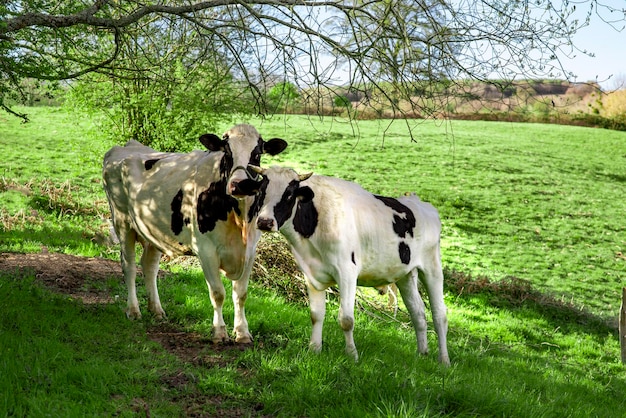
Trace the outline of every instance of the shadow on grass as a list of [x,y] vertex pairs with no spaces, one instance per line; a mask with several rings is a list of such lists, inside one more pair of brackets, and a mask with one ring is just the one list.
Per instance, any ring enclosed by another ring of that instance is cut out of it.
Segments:
[[[562,298],[541,292],[534,288],[530,281],[511,276],[495,281],[483,276],[474,276],[451,269],[444,269],[444,285],[446,290],[460,298],[481,297],[488,305],[513,311],[522,315],[535,314],[553,323],[562,329],[568,329],[574,326],[582,328],[585,332],[603,338],[610,334],[616,336],[618,331],[616,319],[598,316]],[[280,239],[272,237],[264,237],[258,245],[258,255],[253,274],[253,281],[285,298],[288,302],[300,305],[307,305],[306,286],[286,243]],[[329,294],[329,300],[337,299],[337,294]]]
[[0,229],[0,252],[37,252],[47,248],[50,252],[63,252],[74,251],[79,252],[89,247],[96,246],[102,241],[106,239],[105,235],[96,231],[91,231],[83,225],[73,225],[64,222],[56,227],[50,227],[48,223],[22,228],[9,230],[4,230]]
[[534,289],[530,281],[511,276],[498,281],[493,281],[484,276],[473,277],[468,274],[454,270],[444,269],[444,283],[447,290],[462,298],[479,295],[484,297],[489,305],[514,311],[530,310],[535,312],[542,317],[554,323],[562,328],[567,328],[573,325],[580,327],[587,333],[605,337],[609,334],[617,336],[618,328],[616,319],[612,319],[596,315],[572,303]]

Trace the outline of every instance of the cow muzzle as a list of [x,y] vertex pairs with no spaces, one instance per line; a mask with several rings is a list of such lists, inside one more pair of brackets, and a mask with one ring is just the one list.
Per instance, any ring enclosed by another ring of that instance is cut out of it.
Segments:
[[[239,197],[243,197],[251,195],[252,193],[248,191],[243,191],[248,189],[248,187],[239,187],[248,183],[248,180],[255,182],[259,180],[259,175],[255,173],[251,173],[247,168],[242,166],[238,166],[233,169],[230,179],[227,186],[227,193],[232,196]],[[245,173],[245,177],[241,175]]]
[[258,218],[257,221],[257,226],[259,230],[269,232],[273,231],[277,231],[274,220],[270,218]]

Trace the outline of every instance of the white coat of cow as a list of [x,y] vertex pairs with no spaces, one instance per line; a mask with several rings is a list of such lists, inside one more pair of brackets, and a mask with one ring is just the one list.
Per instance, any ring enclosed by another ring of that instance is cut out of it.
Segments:
[[325,314],[325,289],[334,284],[338,285],[340,296],[339,324],[344,332],[347,353],[358,359],[358,353],[353,339],[355,298],[357,285],[375,287],[396,283],[411,317],[416,334],[418,352],[424,354],[428,352],[424,303],[418,290],[418,280],[424,285],[429,297],[435,330],[438,337],[440,363],[450,364],[447,349],[447,317],[443,294],[443,277],[440,254],[440,237],[441,225],[437,209],[413,195],[396,199],[374,195],[356,184],[336,178],[317,175],[299,175],[292,169],[277,167],[266,169],[251,167],[264,177],[245,192],[257,194],[251,211],[258,213],[257,226],[264,231],[279,231],[287,239],[296,260],[306,279],[310,303],[312,326],[310,346],[313,351],[320,352],[322,344],[322,327]]
[[199,140],[208,150],[181,154],[158,152],[131,139],[125,146],[115,146],[105,154],[103,165],[103,182],[113,218],[113,224],[121,245],[121,263],[128,291],[127,314],[130,319],[141,317],[136,291],[135,245],[138,241],[143,247],[141,261],[148,298],[148,308],[158,319],[164,316],[157,288],[157,274],[162,253],[172,256],[195,254],[199,258],[208,287],[214,311],[212,341],[219,342],[229,340],[222,314],[225,291],[220,275],[220,269],[233,281],[234,327],[237,342],[246,343],[251,341],[244,309],[248,282],[260,233],[249,216],[252,197],[241,195],[238,186],[257,174],[248,172],[248,164],[259,165],[262,153],[274,155],[285,149],[287,143],[278,137],[265,142],[254,127],[249,125],[236,125],[225,133],[222,139],[213,134],[202,135]]

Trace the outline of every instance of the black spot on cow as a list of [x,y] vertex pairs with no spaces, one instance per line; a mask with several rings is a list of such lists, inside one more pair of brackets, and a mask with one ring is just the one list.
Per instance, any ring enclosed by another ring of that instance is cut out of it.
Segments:
[[197,212],[198,226],[201,233],[205,233],[213,230],[219,220],[226,221],[229,213],[233,210],[239,215],[241,215],[238,203],[236,199],[226,194],[226,179],[221,180],[211,184],[208,189],[204,191],[198,196],[197,207]]
[[147,171],[152,169],[153,167],[160,159],[149,159],[151,160],[146,160],[144,164],[145,168]]
[[292,180],[288,185],[285,190],[280,200],[274,208],[274,216],[277,222],[277,227],[279,230],[282,226],[291,215],[296,201],[296,192],[299,186],[299,182],[296,180]]
[[257,145],[253,150],[249,161],[249,165],[258,166],[256,167],[260,166],[261,162],[261,157],[263,153],[263,140],[259,137],[257,144]]
[[293,209],[297,202],[296,212],[293,219],[294,229],[304,237],[308,238],[314,233],[318,223],[318,213],[313,202],[314,193],[310,187],[306,186],[300,188],[298,180],[292,180],[286,188],[280,200],[274,208],[274,216],[277,222],[277,228],[280,229],[293,213]]
[[183,219],[182,208],[183,192],[181,188],[173,199],[171,203],[171,208],[172,212],[171,219],[171,229],[176,236],[182,232],[184,220]]
[[[414,236],[413,231],[416,224],[416,220],[412,211],[406,206],[401,203],[396,199],[382,196],[374,195],[374,197],[382,202],[389,207],[395,212],[394,216],[393,227],[395,233],[402,238],[406,237],[407,233],[412,237]],[[404,214],[404,217],[400,216]]]
[[253,202],[248,212],[248,222],[252,222],[252,219],[257,216],[265,200],[267,187],[270,181],[266,178],[263,178],[260,182],[259,190],[256,194]]
[[224,179],[230,176],[234,163],[230,146],[227,142],[223,148],[224,155],[220,163],[220,179]]
[[298,203],[293,221],[294,229],[305,238],[309,238],[315,232],[318,222],[318,213],[314,205],[312,200],[307,200],[303,198]]
[[352,263],[356,265],[355,257],[355,253],[353,251],[351,254],[351,259]]
[[398,247],[400,260],[404,264],[409,264],[411,259],[411,252],[410,248],[406,243],[402,242],[400,242]]

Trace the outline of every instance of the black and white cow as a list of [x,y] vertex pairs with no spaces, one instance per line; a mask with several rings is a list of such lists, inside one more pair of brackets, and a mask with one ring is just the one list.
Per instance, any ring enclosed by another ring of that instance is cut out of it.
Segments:
[[210,151],[195,151],[184,154],[158,152],[135,141],[130,141],[123,147],[117,145],[106,153],[103,163],[103,180],[113,219],[113,224],[121,245],[121,262],[128,290],[127,313],[129,318],[141,318],[135,287],[136,268],[135,259],[135,245],[138,241],[143,247],[141,261],[148,298],[148,308],[158,319],[164,316],[157,288],[157,274],[162,253],[172,256],[195,254],[199,258],[208,287],[214,310],[213,325],[213,342],[229,340],[222,314],[225,292],[220,276],[220,269],[233,281],[232,294],[235,315],[234,328],[237,342],[251,342],[244,308],[248,282],[260,233],[248,213],[254,198],[240,194],[239,185],[257,175],[248,171],[248,164],[260,165],[261,154],[278,155],[288,144],[278,137],[265,142],[254,127],[249,125],[237,125],[226,132],[221,139],[213,134],[201,135],[200,142]]
[[429,296],[431,309],[439,344],[439,361],[448,365],[447,338],[447,317],[443,294],[443,277],[440,254],[440,238],[441,224],[437,210],[414,195],[396,198],[373,195],[354,183],[335,178],[316,175],[299,175],[292,169],[277,167],[266,169],[250,167],[264,176],[262,180],[254,185],[250,182],[245,186],[251,186],[246,192],[257,194],[249,216],[250,221],[257,214],[257,226],[264,231],[278,231],[285,236],[306,279],[310,303],[312,326],[310,345],[313,351],[320,352],[322,344],[322,327],[325,314],[325,289],[334,284],[338,285],[340,297],[339,323],[345,335],[346,352],[359,359],[353,338],[355,297],[357,285],[374,287],[396,283],[409,312],[416,332],[418,351],[424,354],[428,351],[426,329],[425,306],[418,290],[418,280],[424,285]]

